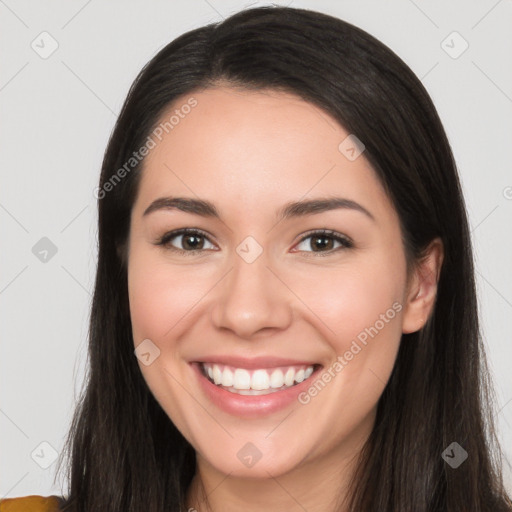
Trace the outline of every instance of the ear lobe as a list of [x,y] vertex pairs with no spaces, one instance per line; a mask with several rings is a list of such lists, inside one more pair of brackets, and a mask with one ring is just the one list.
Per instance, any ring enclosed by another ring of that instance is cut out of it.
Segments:
[[425,255],[417,265],[408,292],[402,323],[402,333],[408,333],[416,332],[422,328],[432,313],[437,295],[438,283],[444,257],[444,248],[441,239],[438,237],[429,244],[429,246],[425,252]]

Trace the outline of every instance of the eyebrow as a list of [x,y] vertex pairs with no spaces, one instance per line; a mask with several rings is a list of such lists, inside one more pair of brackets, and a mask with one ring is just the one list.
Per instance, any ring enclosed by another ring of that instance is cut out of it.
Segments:
[[[313,215],[337,209],[348,209],[358,211],[362,213],[375,222],[377,221],[370,211],[355,201],[346,198],[336,197],[327,197],[286,203],[282,208],[278,210],[277,215],[279,221],[299,217]],[[163,197],[155,200],[144,211],[143,216],[146,216],[153,212],[160,210],[177,210],[205,217],[216,218],[220,220],[220,215],[214,204],[206,200],[192,198],[176,197]]]

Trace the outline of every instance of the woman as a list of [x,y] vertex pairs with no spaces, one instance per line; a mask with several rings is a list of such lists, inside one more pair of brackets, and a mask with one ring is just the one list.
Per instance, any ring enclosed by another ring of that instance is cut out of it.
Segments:
[[436,110],[420,81],[393,52],[364,31],[328,15],[306,10],[274,7],[245,10],[219,23],[190,31],[169,44],[147,64],[131,88],[106,151],[97,195],[99,208],[99,256],[90,327],[90,373],[68,437],[70,495],[52,504],[61,511],[208,511],[254,510],[471,512],[512,511],[500,474],[500,451],[493,428],[492,390],[480,338],[471,246],[464,202],[453,156]]

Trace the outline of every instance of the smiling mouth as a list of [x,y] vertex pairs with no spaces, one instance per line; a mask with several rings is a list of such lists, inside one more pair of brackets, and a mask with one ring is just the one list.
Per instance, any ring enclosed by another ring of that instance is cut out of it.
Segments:
[[296,365],[271,368],[252,369],[238,368],[224,364],[210,363],[203,362],[199,364],[202,373],[211,383],[220,387],[229,392],[244,395],[264,395],[281,391],[291,388],[310,378],[321,365],[316,364],[312,365]]

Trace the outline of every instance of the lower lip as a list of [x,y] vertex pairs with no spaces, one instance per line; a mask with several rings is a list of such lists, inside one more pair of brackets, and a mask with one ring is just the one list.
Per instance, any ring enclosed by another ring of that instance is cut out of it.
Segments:
[[309,378],[298,384],[284,390],[263,395],[242,395],[230,392],[213,383],[206,377],[203,374],[199,363],[191,363],[192,366],[197,376],[201,387],[211,402],[224,411],[232,415],[240,417],[258,417],[271,414],[285,408],[294,402],[298,402],[298,395],[310,386],[312,379],[316,375],[320,368],[316,369]]

